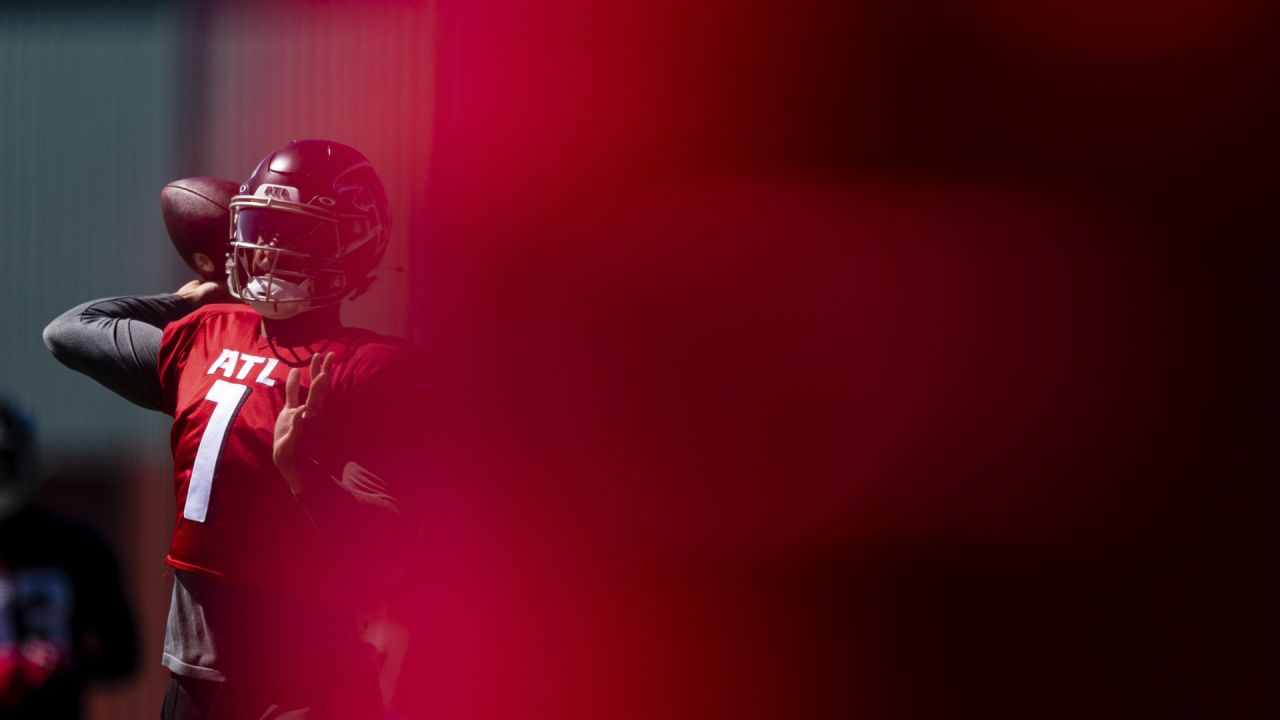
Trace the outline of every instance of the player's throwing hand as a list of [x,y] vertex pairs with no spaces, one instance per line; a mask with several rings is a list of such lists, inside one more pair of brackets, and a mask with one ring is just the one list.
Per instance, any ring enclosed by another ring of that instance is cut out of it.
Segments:
[[306,457],[305,446],[314,435],[314,427],[323,410],[324,403],[332,383],[333,351],[323,355],[318,353],[312,356],[310,362],[311,384],[305,404],[299,403],[301,372],[300,368],[292,368],[287,376],[285,405],[278,416],[274,430],[273,461],[295,492],[299,491],[304,480]]
[[199,279],[195,279],[185,284],[174,293],[187,300],[194,307],[198,308],[210,303],[225,303],[233,301],[224,283],[217,283]]

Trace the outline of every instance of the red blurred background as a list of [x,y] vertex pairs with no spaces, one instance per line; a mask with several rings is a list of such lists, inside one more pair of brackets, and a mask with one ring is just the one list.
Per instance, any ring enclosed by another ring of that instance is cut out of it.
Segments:
[[397,234],[389,274],[348,319],[412,337],[432,354],[439,405],[409,410],[438,458],[423,474],[428,529],[416,568],[387,611],[399,643],[387,693],[409,717],[1080,717],[1245,717],[1264,714],[1270,672],[1270,469],[1260,461],[1273,428],[1259,376],[1268,363],[1259,279],[1274,182],[1274,7],[1249,0],[1083,3],[998,0],[595,3],[584,1],[289,2],[184,3],[174,175],[245,176],[261,155],[293,137],[328,136],[364,149],[390,186]]
[[625,8],[572,0],[538,5],[497,0],[439,7],[435,128],[423,275],[444,309],[424,326],[460,386],[448,413],[455,432],[457,512],[437,521],[417,603],[432,652],[405,666],[421,678],[419,705],[443,716],[720,717],[910,717],[1249,716],[1263,711],[1266,524],[1260,393],[1249,376],[1263,365],[1244,330],[1263,301],[1253,288],[1268,199],[1270,9],[1258,3],[846,2],[648,4]]

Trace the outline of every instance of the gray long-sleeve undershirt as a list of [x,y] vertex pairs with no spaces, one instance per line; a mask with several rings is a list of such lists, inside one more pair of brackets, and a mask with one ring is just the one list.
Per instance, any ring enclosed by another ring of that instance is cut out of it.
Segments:
[[162,410],[162,393],[157,368],[163,328],[193,311],[191,304],[177,294],[117,297],[93,300],[74,307],[53,320],[44,330],[43,341],[55,358],[68,367],[90,377],[122,397],[142,407],[158,411]]

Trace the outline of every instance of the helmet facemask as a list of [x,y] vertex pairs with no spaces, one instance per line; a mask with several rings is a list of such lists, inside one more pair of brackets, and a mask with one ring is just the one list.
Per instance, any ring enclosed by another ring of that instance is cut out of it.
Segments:
[[247,303],[263,316],[272,319],[286,319],[307,311],[339,302],[350,293],[341,255],[338,224],[342,221],[336,214],[316,208],[277,201],[242,196],[233,199],[231,249],[227,262],[228,287],[232,295]]

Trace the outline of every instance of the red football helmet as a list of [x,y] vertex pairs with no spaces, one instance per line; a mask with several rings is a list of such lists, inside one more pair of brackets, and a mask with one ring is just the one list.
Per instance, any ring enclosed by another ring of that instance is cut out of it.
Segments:
[[229,291],[268,318],[283,319],[356,296],[368,289],[387,246],[390,225],[389,206],[383,185],[365,155],[348,146],[325,140],[296,140],[265,157],[231,200],[231,247],[226,266]]

